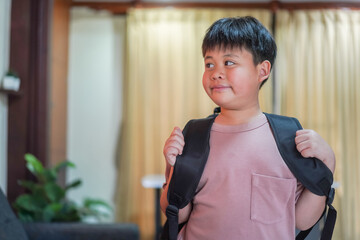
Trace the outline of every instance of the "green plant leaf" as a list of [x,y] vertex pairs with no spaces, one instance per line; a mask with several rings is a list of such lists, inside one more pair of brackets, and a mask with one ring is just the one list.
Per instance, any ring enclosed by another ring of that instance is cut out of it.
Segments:
[[45,184],[44,188],[47,196],[51,202],[57,202],[64,198],[65,194],[65,190],[60,187],[60,186],[55,183],[51,182]]
[[79,209],[80,215],[82,216],[83,220],[93,217],[99,221],[100,222],[107,218],[109,218],[112,214],[112,207],[104,201],[97,199],[86,198],[83,203],[83,207]]
[[20,180],[18,180],[18,184],[23,187],[33,192],[35,191],[38,186],[37,184],[32,181]]
[[75,164],[69,161],[64,161],[59,163],[54,167],[54,170],[57,172],[63,168],[69,167],[74,168],[75,168]]
[[34,214],[30,212],[22,210],[19,210],[18,213],[18,219],[19,217],[20,221],[25,222],[34,222]]
[[46,206],[46,207],[43,212],[43,221],[46,222],[51,222],[52,220],[52,219],[56,218],[56,217],[60,211],[62,207],[62,204],[60,203],[53,203],[51,204]]
[[83,182],[79,179],[77,179],[72,182],[66,185],[65,189],[66,191],[72,188],[75,188],[81,185],[82,183]]
[[57,174],[55,170],[53,169],[44,169],[43,174],[45,183],[46,182],[55,182],[57,179]]
[[111,211],[113,210],[111,206],[107,203],[105,201],[98,199],[96,199],[86,198],[84,201],[84,207],[88,208],[99,207],[99,206],[104,207],[109,210]]
[[43,173],[44,169],[44,168],[41,162],[33,155],[29,153],[25,154],[25,159],[27,163],[27,165],[26,165],[29,171],[33,173],[34,175],[38,177]]
[[74,203],[69,201],[66,201],[62,202],[62,207],[59,213],[54,217],[53,221],[66,222],[77,222],[81,220],[81,218],[79,214],[78,206]]
[[31,212],[41,212],[44,207],[45,205],[46,207],[46,200],[44,199],[40,196],[36,195],[25,194],[20,196],[16,199],[14,206],[15,208],[25,210]]

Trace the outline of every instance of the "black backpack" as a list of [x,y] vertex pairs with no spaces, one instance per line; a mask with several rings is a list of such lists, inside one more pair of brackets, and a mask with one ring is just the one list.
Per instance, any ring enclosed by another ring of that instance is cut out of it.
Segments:
[[[210,150],[209,143],[210,133],[212,125],[220,108],[216,108],[213,115],[203,119],[191,120],[187,123],[183,131],[185,143],[182,155],[177,156],[171,181],[170,180],[168,191],[168,200],[169,204],[166,210],[167,219],[162,232],[161,239],[176,240],[178,233],[184,224],[178,225],[178,211],[186,206],[192,200],[204,169]],[[297,119],[278,115],[264,113],[267,118],[273,133],[279,151],[283,159],[296,178],[308,189],[314,194],[327,197],[328,212],[320,240],[330,240],[334,229],[337,213],[331,204],[334,198],[335,191],[331,186],[333,182],[333,177],[332,173],[324,163],[316,158],[308,159],[303,158],[296,148],[295,140],[296,131],[302,128]],[[304,240],[313,228],[309,229],[301,232],[296,236],[296,240]],[[326,207],[323,214],[325,214]]]

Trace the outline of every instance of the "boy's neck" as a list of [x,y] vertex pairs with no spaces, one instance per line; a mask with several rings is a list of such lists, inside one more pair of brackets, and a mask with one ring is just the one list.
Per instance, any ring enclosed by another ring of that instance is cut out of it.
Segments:
[[227,125],[237,125],[246,123],[250,122],[257,117],[262,114],[262,110],[258,107],[256,108],[249,109],[243,110],[234,110],[221,108],[221,112],[217,118],[216,117],[215,122],[220,124]]

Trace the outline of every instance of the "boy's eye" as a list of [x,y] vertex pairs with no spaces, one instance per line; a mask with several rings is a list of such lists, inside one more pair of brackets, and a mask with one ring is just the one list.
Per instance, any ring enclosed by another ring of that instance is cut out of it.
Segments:
[[225,61],[225,65],[228,66],[233,65],[235,63],[230,61]]
[[207,63],[205,64],[206,68],[210,68],[214,67],[214,64],[210,63]]

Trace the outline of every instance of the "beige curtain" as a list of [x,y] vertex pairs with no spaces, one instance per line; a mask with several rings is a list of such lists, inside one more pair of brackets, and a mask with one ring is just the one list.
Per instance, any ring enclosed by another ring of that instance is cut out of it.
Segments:
[[277,86],[279,90],[278,101],[281,110],[281,114],[294,116],[299,118],[305,128],[311,128],[316,130],[330,143],[334,150],[337,158],[337,165],[335,175],[335,179],[339,184],[334,204],[338,211],[338,219],[333,239],[344,240],[360,240],[360,179],[359,175],[360,165],[360,11],[340,10],[325,10],[323,11],[295,11],[291,12],[281,11],[277,14],[276,31],[276,40],[279,48],[276,69]]
[[[143,239],[153,238],[154,230],[154,190],[142,188],[141,177],[150,174],[163,174],[165,170],[165,161],[162,154],[163,144],[174,126],[183,127],[187,120],[194,118],[206,117],[212,112],[214,105],[202,89],[202,83],[203,61],[201,51],[201,43],[206,30],[214,21],[222,17],[251,15],[259,19],[263,24],[269,28],[271,21],[271,12],[264,10],[244,10],[234,9],[230,10],[198,9],[133,9],[128,12],[127,23],[127,58],[124,107],[124,115],[118,162],[117,217],[119,221],[135,222],[139,225]],[[272,112],[271,78],[261,91],[261,104],[264,111]]]

